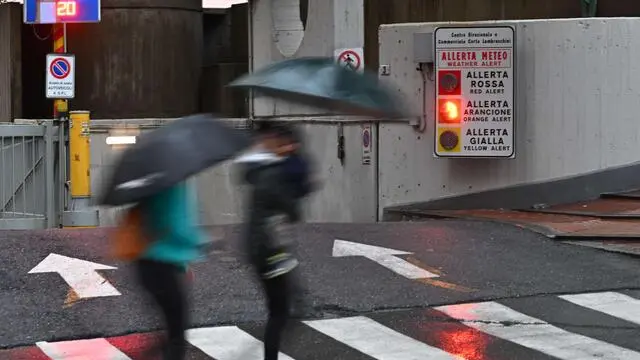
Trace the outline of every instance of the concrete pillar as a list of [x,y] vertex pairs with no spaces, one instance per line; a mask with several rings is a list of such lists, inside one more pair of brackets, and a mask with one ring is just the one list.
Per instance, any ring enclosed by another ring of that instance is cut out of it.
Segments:
[[2,50],[0,52],[0,123],[5,122],[12,122],[14,118],[22,117],[22,58],[21,43],[22,17],[22,5],[17,3],[0,3],[0,44]]
[[[313,56],[333,56],[336,49],[351,48],[364,48],[364,0],[252,0],[250,6],[252,68],[256,69],[280,60],[289,58]],[[296,115],[322,115],[322,110],[285,103],[281,101],[260,98],[253,101],[253,116]],[[300,10],[306,8],[306,25]]]

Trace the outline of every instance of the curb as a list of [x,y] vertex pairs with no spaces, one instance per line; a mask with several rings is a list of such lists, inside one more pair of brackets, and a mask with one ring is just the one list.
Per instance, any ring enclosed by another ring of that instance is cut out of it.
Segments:
[[[398,215],[400,219],[392,222],[417,221],[432,219],[453,219],[489,222],[513,226],[540,234],[551,240],[571,245],[577,245],[587,247],[604,251],[617,253],[635,257],[640,257],[640,245],[637,252],[622,249],[604,244],[605,241],[620,241],[640,244],[640,235],[631,235],[627,236],[613,235],[573,235],[565,233],[560,233],[543,226],[539,225],[497,219],[478,216],[461,215],[447,214],[443,212],[437,211],[405,212],[399,211],[392,211],[394,215]],[[596,242],[601,244],[601,246],[592,246],[589,242],[593,243]]]

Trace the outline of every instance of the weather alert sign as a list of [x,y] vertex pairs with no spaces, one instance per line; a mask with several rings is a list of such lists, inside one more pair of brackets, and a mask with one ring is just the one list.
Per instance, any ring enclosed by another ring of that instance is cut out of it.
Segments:
[[515,29],[509,26],[488,26],[486,27],[441,27],[436,29],[434,34],[436,83],[435,146],[434,153],[435,157],[498,158],[515,158],[515,98],[514,94],[515,82]]

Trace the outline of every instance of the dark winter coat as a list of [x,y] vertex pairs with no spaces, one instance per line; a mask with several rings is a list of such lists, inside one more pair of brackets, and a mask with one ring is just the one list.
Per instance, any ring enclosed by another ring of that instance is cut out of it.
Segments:
[[283,164],[287,186],[290,186],[293,194],[296,198],[301,198],[306,196],[315,190],[311,180],[311,165],[309,159],[300,152],[296,152],[285,159]]
[[248,207],[245,220],[246,224],[243,230],[244,243],[249,254],[249,260],[256,266],[260,267],[264,265],[264,261],[277,250],[278,244],[273,226],[274,220],[283,215],[287,221],[291,223],[298,222],[301,217],[299,189],[292,186],[292,179],[287,169],[286,158],[281,158],[266,152],[254,152],[241,157],[236,161],[239,165],[242,178],[250,187],[249,192]]

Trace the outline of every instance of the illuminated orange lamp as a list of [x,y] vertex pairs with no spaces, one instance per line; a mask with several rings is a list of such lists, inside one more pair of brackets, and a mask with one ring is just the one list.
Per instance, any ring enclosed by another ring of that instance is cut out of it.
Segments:
[[61,18],[68,17],[72,17],[76,16],[78,12],[78,8],[76,0],[59,0],[56,4],[56,13],[57,17]]
[[461,117],[461,103],[460,99],[439,99],[438,104],[439,118],[438,116],[439,123],[460,123]]

